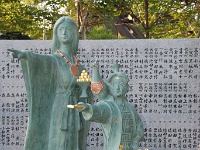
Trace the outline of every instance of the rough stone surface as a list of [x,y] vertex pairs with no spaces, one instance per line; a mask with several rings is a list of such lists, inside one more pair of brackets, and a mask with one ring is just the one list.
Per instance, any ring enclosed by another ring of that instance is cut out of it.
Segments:
[[[158,150],[197,150],[200,143],[200,120],[199,116],[200,104],[200,74],[199,70],[200,64],[200,39],[162,39],[160,40],[116,40],[84,41],[80,41],[78,55],[80,61],[91,75],[91,66],[94,60],[98,59],[101,71],[100,72],[105,79],[111,71],[111,65],[117,62],[122,65],[122,71],[128,74],[130,81],[130,92],[127,94],[129,102],[136,104],[136,108],[143,121],[145,129],[145,142],[141,143],[141,149]],[[22,50],[28,49],[35,52],[48,54],[51,46],[51,41],[12,41],[2,40],[0,43],[1,46],[0,51],[0,149],[9,150],[22,150],[23,147],[28,118],[28,111],[25,87],[20,65],[16,59],[11,62],[11,58],[6,49],[11,48]],[[95,123],[91,123],[90,132],[88,138],[88,150],[94,149],[98,150],[102,150],[103,138],[100,125]]]

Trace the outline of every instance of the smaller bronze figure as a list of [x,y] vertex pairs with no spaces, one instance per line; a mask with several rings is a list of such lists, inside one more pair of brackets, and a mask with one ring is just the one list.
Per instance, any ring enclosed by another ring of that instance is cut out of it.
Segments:
[[85,120],[88,120],[101,123],[103,131],[104,137],[104,150],[138,150],[139,146],[139,142],[143,140],[143,125],[141,120],[133,105],[127,102],[127,99],[125,95],[128,91],[129,87],[128,84],[129,80],[126,74],[119,72],[119,65],[114,65],[114,69],[115,69],[114,73],[110,74],[108,78],[107,83],[102,80],[99,73],[99,66],[97,62],[93,66],[91,89],[93,93],[99,100],[99,101],[96,105],[86,104],[82,102],[78,103],[79,104],[74,106],[79,106],[78,109],[82,111],[82,114]]

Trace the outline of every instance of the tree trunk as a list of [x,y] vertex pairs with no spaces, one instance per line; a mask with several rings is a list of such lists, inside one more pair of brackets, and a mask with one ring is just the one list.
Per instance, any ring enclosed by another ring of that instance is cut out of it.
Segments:
[[149,11],[148,13],[148,6],[149,8],[148,4],[148,0],[144,0],[144,4],[145,18],[145,28],[146,34],[146,38],[149,38],[149,19],[148,21],[149,15],[148,17],[149,13],[148,15]]

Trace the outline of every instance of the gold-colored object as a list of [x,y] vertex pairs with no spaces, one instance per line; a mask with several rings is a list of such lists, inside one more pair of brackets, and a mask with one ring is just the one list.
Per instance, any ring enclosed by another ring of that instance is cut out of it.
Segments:
[[79,71],[77,66],[79,66],[78,60],[75,55],[74,58],[76,62],[74,65],[70,62],[60,50],[57,50],[57,53],[60,54],[63,59],[65,59],[66,62],[70,65],[70,69],[71,73],[75,76],[78,76],[79,75]]
[[81,74],[77,80],[77,82],[91,82],[91,79],[87,72],[84,70],[83,70]]
[[122,144],[120,144],[119,149],[119,150],[123,150],[124,149],[124,145]]
[[117,76],[115,79],[119,80],[120,78]]
[[81,105],[67,105],[68,108],[75,109],[75,108],[78,109],[83,109],[85,107]]
[[92,82],[91,85],[91,91],[95,94],[99,94],[103,88],[103,82],[101,81],[97,82]]

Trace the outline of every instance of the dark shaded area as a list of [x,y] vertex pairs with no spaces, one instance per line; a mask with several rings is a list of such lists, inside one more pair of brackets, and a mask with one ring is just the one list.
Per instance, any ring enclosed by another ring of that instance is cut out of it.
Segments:
[[19,32],[7,32],[6,34],[2,34],[0,37],[0,40],[30,40],[30,37]]
[[141,33],[139,29],[133,26],[133,22],[132,21],[125,18],[125,17],[120,16],[115,19],[115,24],[119,33],[120,33],[120,35],[125,37],[129,39],[141,39],[145,38],[143,34]]

